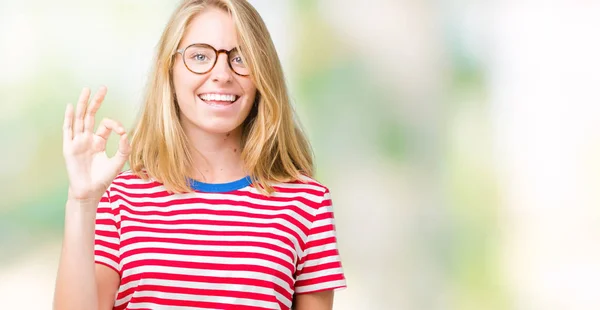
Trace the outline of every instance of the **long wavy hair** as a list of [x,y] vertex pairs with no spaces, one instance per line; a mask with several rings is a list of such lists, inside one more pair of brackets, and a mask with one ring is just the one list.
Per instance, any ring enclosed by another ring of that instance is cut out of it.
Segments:
[[233,20],[237,31],[239,47],[243,57],[251,72],[250,76],[257,89],[256,101],[249,115],[243,124],[242,145],[242,159],[255,187],[264,194],[273,193],[273,183],[301,180],[302,175],[313,176],[313,159],[311,147],[296,118],[290,100],[281,64],[272,40],[263,20],[253,6],[244,0],[184,0],[172,15],[164,30],[156,50],[155,61],[147,85],[140,114],[133,132],[132,143],[132,152],[129,159],[131,169],[135,174],[144,179],[150,178],[163,183],[169,192],[182,193],[192,191],[189,180],[193,170],[190,147],[180,121],[180,112],[175,99],[172,72],[176,50],[192,20],[198,13],[210,7],[221,9],[229,13]]

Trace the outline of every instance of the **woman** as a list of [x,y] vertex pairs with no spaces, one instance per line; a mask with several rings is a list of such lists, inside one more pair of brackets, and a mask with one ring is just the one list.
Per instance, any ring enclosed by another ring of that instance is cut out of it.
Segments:
[[[155,68],[150,79],[141,115],[129,144],[125,129],[116,121],[104,119],[93,134],[95,115],[107,91],[102,87],[88,105],[90,90],[84,89],[75,108],[69,105],[65,112],[63,150],[70,182],[65,217],[65,233],[55,292],[54,309],[291,309],[332,309],[334,289],[346,287],[336,243],[329,190],[310,177],[313,169],[309,144],[296,123],[288,96],[280,63],[269,34],[260,16],[250,4],[242,0],[186,0],[175,10],[158,44]],[[105,152],[106,142],[112,130],[121,136],[116,156],[108,158]],[[128,158],[132,170],[120,172]]]

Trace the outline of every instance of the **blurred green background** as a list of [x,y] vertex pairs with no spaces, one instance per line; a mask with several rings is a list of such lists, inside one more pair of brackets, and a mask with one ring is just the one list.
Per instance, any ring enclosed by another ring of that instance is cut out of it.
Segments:
[[[545,2],[380,0],[360,1],[324,0],[254,0],[254,4],[267,23],[281,57],[297,112],[315,147],[318,179],[330,187],[335,207],[339,243],[349,287],[337,293],[335,309],[516,309],[600,309],[600,193],[600,93],[600,41],[598,37],[600,4],[593,2]],[[108,95],[98,115],[118,119],[130,128],[137,114],[155,45],[176,2],[170,1],[32,1],[1,0],[0,5],[0,140],[0,156],[2,199],[0,205],[0,298],[3,309],[50,309],[61,238],[67,183],[61,151],[61,127],[65,104],[75,102],[82,87],[108,86]],[[108,151],[117,149],[114,137]]]

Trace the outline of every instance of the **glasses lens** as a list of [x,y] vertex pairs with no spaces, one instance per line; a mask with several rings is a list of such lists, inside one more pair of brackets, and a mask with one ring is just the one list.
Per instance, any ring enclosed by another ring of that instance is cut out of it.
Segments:
[[217,57],[215,51],[211,48],[206,46],[200,45],[192,45],[186,49],[184,55],[184,59],[185,63],[190,70],[196,73],[205,73],[209,71],[212,67]]
[[250,70],[249,69],[244,61],[242,56],[237,49],[233,49],[230,54],[229,59],[231,66],[231,67],[237,74],[246,76],[250,74]]

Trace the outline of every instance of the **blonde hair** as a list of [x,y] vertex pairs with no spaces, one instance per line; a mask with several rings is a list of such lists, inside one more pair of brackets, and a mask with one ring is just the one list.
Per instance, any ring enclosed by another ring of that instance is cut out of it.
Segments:
[[242,159],[255,187],[265,195],[273,192],[272,183],[302,180],[302,175],[313,176],[313,161],[311,148],[296,119],[290,101],[281,65],[269,33],[262,19],[256,10],[246,0],[187,0],[182,2],[172,15],[159,41],[154,66],[149,79],[140,115],[133,133],[130,167],[135,174],[144,179],[152,178],[162,183],[168,191],[180,193],[192,191],[189,180],[193,168],[190,150],[179,117],[179,109],[176,103],[172,75],[175,52],[191,21],[198,13],[210,6],[224,10],[230,14],[236,26],[239,46],[243,57],[251,71],[250,77],[256,86],[257,92],[255,105],[243,124],[242,145]]

